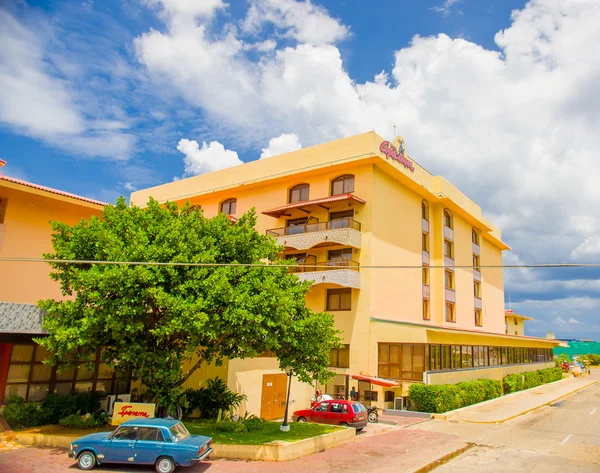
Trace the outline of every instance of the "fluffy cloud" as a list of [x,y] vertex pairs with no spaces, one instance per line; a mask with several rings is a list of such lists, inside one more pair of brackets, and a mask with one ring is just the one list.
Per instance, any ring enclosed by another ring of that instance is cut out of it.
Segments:
[[[450,14],[452,6],[459,2],[461,0],[445,0],[441,5],[430,7],[430,10],[443,14],[443,16],[447,16]],[[459,13],[463,13],[460,10]]]
[[196,140],[181,139],[177,147],[178,150],[185,155],[184,161],[185,165],[185,176],[191,176],[214,171],[241,164],[243,163],[239,158],[237,152],[225,149],[223,145],[217,141],[213,141],[208,144],[204,141],[201,148]]
[[[443,35],[413,38],[411,44],[395,53],[393,70],[374,75],[374,80],[356,84],[345,70],[339,49],[333,43],[348,34],[337,28],[335,36],[311,41],[296,19],[303,12],[318,12],[313,21],[337,21],[311,3],[286,0],[254,0],[241,30],[227,23],[221,35],[209,34],[206,21],[183,26],[170,22],[164,31],[153,30],[135,39],[137,57],[153,75],[167,81],[189,104],[201,108],[216,129],[234,132],[240,144],[259,146],[275,134],[292,131],[305,146],[373,129],[387,137],[394,124],[405,139],[411,156],[433,172],[444,175],[483,207],[488,216],[501,226],[518,259],[525,262],[567,261],[585,254],[573,251],[600,231],[600,223],[593,210],[600,205],[600,188],[597,184],[600,162],[596,158],[597,129],[600,124],[600,95],[595,92],[600,71],[600,58],[592,48],[600,42],[600,11],[595,0],[564,2],[557,0],[534,0],[513,14],[511,26],[495,35],[500,51],[488,50],[472,42]],[[297,41],[261,54],[246,55],[244,48],[247,34],[267,25],[276,28],[273,38],[284,37]]]
[[293,133],[285,133],[277,137],[270,139],[269,143],[267,148],[263,148],[260,157],[262,159],[293,151],[297,150],[302,148],[297,135]]
[[62,148],[73,154],[80,154],[88,156],[101,156],[117,159],[122,159],[128,156],[134,143],[134,139],[131,135],[121,132],[127,125],[121,121],[98,119],[87,119],[72,92],[72,85],[64,79],[58,78],[58,72],[65,74],[73,70],[66,61],[59,56],[46,54],[40,40],[32,30],[25,27],[7,11],[0,8],[0,63],[0,123],[17,132],[41,139],[50,145]]

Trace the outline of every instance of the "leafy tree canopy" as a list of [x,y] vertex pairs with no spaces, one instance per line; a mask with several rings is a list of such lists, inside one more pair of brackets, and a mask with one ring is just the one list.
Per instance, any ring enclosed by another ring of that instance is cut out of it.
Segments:
[[[281,250],[273,239],[255,232],[256,215],[254,210],[249,211],[234,224],[223,214],[210,219],[187,203],[181,209],[174,203],[161,204],[150,198],[146,209],[128,205],[121,197],[114,206],[106,206],[101,216],[71,226],[52,221],[54,253],[44,255],[47,260],[73,260],[135,262],[236,264],[258,264],[254,266],[191,266],[49,263],[54,270],[50,277],[60,282],[62,293],[69,298],[65,301],[47,300],[38,303],[47,313],[43,324],[50,334],[38,342],[55,354],[51,362],[90,361],[100,349],[102,361],[115,368],[132,371],[162,406],[178,402],[183,391],[183,384],[202,363],[221,363],[225,359],[253,357],[270,350],[278,357],[282,369],[288,365],[303,382],[324,381],[332,376],[328,370],[330,350],[339,346],[340,341],[331,314],[313,312],[306,307],[304,298],[310,286],[288,272],[278,255]],[[184,371],[182,365],[185,361],[191,369]]]

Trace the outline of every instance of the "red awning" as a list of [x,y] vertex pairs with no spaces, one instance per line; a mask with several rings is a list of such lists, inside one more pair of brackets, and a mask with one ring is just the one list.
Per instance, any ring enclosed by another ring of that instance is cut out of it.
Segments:
[[401,383],[391,380],[383,379],[375,377],[368,376],[362,375],[351,375],[352,379],[368,382],[372,384],[384,387],[397,387],[401,386]]
[[362,204],[367,202],[350,193],[343,194],[307,201],[293,203],[262,212],[263,214],[278,218],[286,214],[287,211],[295,209],[301,209],[312,206],[324,206],[324,204],[342,201],[356,202]]
[[237,218],[231,215],[227,215],[227,217],[231,222],[235,223],[239,220]]

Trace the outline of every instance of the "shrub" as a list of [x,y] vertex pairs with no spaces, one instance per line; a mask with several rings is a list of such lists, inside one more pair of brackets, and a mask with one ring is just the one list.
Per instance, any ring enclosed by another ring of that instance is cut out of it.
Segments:
[[549,368],[537,371],[540,375],[541,383],[544,384],[556,381],[562,379],[562,370],[559,366],[554,368]]
[[598,354],[588,354],[587,357],[591,363],[591,364],[595,366],[599,366],[600,364],[600,355]]
[[531,371],[523,373],[523,389],[529,389],[538,386],[542,384],[541,382],[540,375],[539,371]]
[[72,414],[64,418],[59,421],[60,425],[65,427],[80,428],[94,428],[102,426],[108,423],[109,418],[107,414],[103,413],[98,415],[86,414],[87,415]]
[[481,388],[484,392],[484,400],[490,400],[502,396],[502,385],[501,381],[495,380],[486,379],[482,379],[477,381],[480,384]]
[[7,403],[2,410],[2,415],[4,418],[12,428],[29,427],[39,426],[43,424],[43,419],[38,408],[37,403],[30,401],[25,401],[25,399],[19,396],[11,396],[7,399]]
[[507,376],[503,379],[503,388],[504,394],[514,393],[523,389],[523,376],[520,372],[516,374],[512,374]]
[[[246,400],[247,396],[231,391],[224,381],[218,377],[213,380],[208,380],[207,387],[199,389],[194,397],[196,403],[191,409],[195,407],[199,407],[201,412],[202,417],[209,418],[215,418],[220,410],[227,411],[233,408],[239,407],[242,401]],[[187,409],[190,409],[189,404]]]
[[414,384],[409,387],[409,398],[416,407],[418,411],[434,413],[442,413],[462,407],[462,398],[460,388],[456,385],[434,385]]
[[461,382],[456,385],[460,390],[460,395],[462,403],[462,407],[483,402],[485,399],[485,391],[483,388],[482,384],[477,381],[471,381],[469,382]]
[[223,421],[215,424],[214,429],[218,431],[230,433],[241,433],[248,432],[248,427],[244,424],[239,422],[229,421]]

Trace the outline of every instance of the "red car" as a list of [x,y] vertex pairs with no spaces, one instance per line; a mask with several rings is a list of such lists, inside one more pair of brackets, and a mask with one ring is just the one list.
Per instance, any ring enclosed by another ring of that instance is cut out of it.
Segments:
[[342,400],[326,400],[311,409],[307,409],[295,411],[292,417],[295,422],[311,422],[354,427],[357,431],[361,431],[366,425],[368,421],[366,408],[359,402]]

